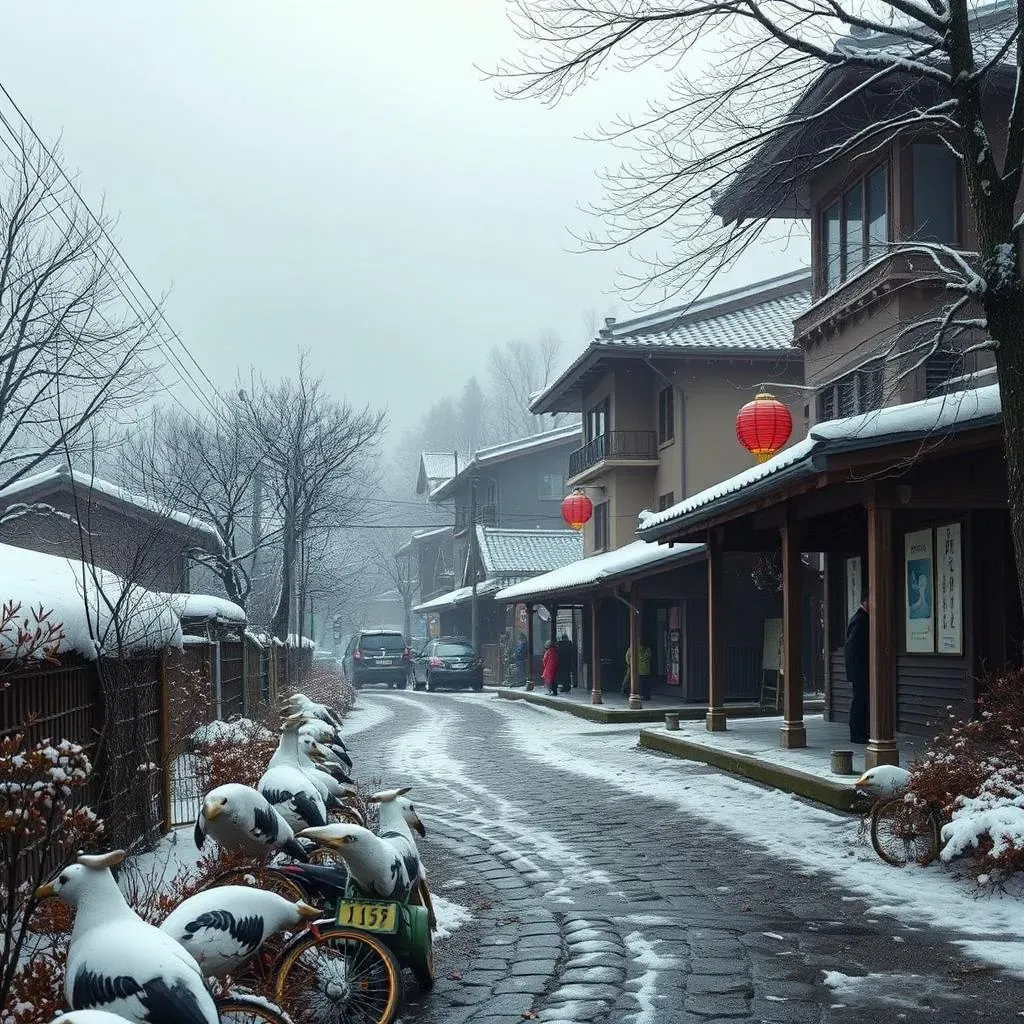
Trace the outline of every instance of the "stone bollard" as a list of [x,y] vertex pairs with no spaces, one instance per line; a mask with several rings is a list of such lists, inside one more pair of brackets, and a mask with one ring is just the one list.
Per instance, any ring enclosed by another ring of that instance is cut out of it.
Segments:
[[666,713],[665,718],[665,726],[667,731],[678,731],[680,727],[680,722],[678,713]]
[[833,774],[844,775],[850,775],[854,774],[852,762],[853,754],[852,750],[833,750],[831,753],[831,770]]

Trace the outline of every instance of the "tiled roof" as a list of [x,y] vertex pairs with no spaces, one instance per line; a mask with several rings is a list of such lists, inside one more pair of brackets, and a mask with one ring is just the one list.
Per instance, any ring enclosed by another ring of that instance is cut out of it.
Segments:
[[565,444],[578,446],[582,438],[582,429],[579,421],[572,424],[478,450],[471,459],[463,463],[460,458],[460,468],[458,473],[432,490],[429,495],[430,501],[436,501],[450,495],[456,483],[464,478],[472,467],[503,461],[536,451]]
[[421,456],[421,463],[423,472],[427,479],[436,480],[445,480],[456,474],[459,467],[464,466],[466,461],[465,457],[453,452],[423,452]]
[[656,351],[661,356],[705,358],[719,356],[797,358],[801,354],[793,340],[793,320],[808,309],[811,301],[810,278],[807,271],[802,270],[622,322],[608,320],[599,335],[555,381],[531,399],[530,408],[539,412],[560,408],[558,398],[579,388],[583,379],[602,360],[623,356],[633,350],[646,356]]
[[491,528],[477,525],[477,537],[481,560],[488,577],[522,577],[554,570],[579,559],[584,554],[582,533],[573,530],[517,529]]

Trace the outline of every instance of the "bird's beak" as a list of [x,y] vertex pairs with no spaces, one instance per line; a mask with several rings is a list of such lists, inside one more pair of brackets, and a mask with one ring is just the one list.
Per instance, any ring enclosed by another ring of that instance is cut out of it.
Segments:
[[866,781],[866,774],[864,774],[853,783],[854,788],[859,788],[867,784]]
[[40,900],[48,898],[55,897],[57,893],[52,881],[48,881],[36,889],[34,895],[35,899]]
[[204,803],[203,810],[203,815],[206,821],[213,821],[223,813],[225,806],[225,801],[212,802]]
[[297,911],[301,920],[313,920],[322,916],[321,910],[303,902],[300,901],[296,903]]
[[420,836],[424,838],[426,837],[426,830],[424,825],[421,820],[417,817],[413,823],[413,827]]
[[335,836],[331,834],[331,826],[319,826],[302,830],[298,833],[299,837],[311,840],[318,845],[331,849],[339,850],[352,841],[352,837],[346,835]]

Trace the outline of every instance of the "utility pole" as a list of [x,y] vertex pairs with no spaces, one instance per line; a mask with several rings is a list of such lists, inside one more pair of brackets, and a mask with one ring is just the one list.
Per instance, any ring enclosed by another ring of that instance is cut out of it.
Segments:
[[478,643],[479,635],[479,616],[477,586],[477,537],[476,530],[478,514],[477,509],[477,481],[475,471],[470,482],[470,533],[469,562],[471,570],[471,644],[475,652],[479,655]]

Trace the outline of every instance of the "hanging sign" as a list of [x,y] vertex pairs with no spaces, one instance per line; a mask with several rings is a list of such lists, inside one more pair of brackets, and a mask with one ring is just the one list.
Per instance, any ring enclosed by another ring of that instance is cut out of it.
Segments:
[[935,634],[933,530],[927,529],[905,534],[905,607],[906,649],[908,653],[935,653]]
[[861,602],[863,590],[862,562],[861,556],[846,559],[846,616],[847,622],[854,615]]
[[942,654],[963,655],[962,590],[962,555],[960,523],[953,523],[936,528],[937,591],[937,651]]

